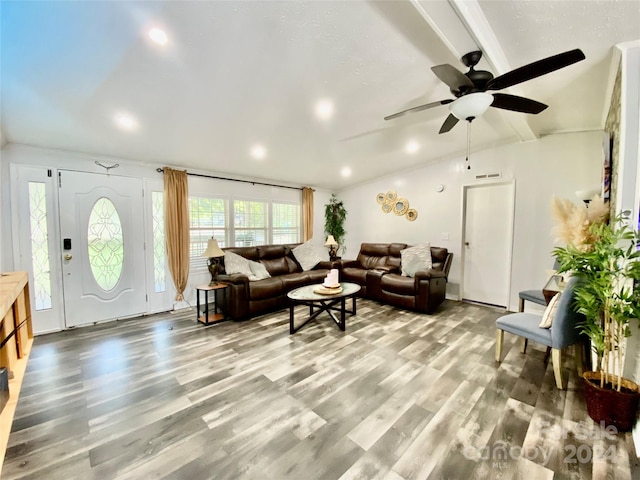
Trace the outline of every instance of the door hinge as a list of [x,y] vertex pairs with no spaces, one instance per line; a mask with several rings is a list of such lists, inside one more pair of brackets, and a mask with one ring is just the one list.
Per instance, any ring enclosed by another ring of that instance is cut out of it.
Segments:
[[58,185],[60,189],[61,187],[61,172],[58,172]]
[[50,169],[47,170],[47,175],[48,177],[52,177],[52,170]]

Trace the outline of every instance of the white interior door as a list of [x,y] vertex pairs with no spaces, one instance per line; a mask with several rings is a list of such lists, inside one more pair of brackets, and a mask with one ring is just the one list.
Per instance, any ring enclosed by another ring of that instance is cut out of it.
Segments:
[[504,307],[508,306],[510,280],[513,228],[514,196],[515,190],[513,182],[508,183],[490,184],[465,187],[465,207],[464,246],[463,299]]
[[66,327],[84,325],[99,321],[141,314],[146,311],[146,300],[142,180],[135,178],[79,172],[61,171],[59,175],[59,203]]

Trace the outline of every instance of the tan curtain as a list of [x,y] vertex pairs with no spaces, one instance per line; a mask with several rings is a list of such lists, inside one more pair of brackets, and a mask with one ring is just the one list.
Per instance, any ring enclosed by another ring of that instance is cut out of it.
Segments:
[[175,301],[182,301],[189,274],[189,225],[188,202],[188,187],[187,172],[174,170],[165,166],[164,171],[165,228],[166,248],[170,270],[177,292]]
[[302,201],[303,223],[303,242],[312,239],[313,235],[313,231],[314,211],[313,213],[314,201],[313,195],[314,189],[307,187],[302,187]]

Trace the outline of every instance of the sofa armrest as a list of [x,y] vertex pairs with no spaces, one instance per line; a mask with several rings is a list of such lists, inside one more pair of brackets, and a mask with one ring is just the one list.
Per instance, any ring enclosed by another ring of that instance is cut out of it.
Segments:
[[354,260],[340,260],[336,262],[341,264],[341,268],[363,268],[359,262],[360,261]]
[[416,281],[423,280],[428,280],[432,278],[446,278],[446,273],[440,270],[430,269],[428,270],[420,270],[415,273],[414,277]]
[[222,274],[218,275],[218,281],[231,285],[248,284],[249,280],[247,276],[239,273],[229,274]]
[[338,260],[330,261],[332,260],[328,261],[322,261],[317,264],[313,269],[313,270],[322,269],[341,269],[342,267],[342,262]]

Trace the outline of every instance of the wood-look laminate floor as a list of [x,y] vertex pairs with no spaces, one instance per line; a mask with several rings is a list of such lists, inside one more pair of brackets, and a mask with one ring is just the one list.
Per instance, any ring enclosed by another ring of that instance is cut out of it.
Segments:
[[[495,320],[502,312],[485,307],[446,301],[435,315],[421,315],[359,299],[357,316],[348,318],[346,332],[341,332],[325,314],[293,335],[289,335],[288,310],[242,322],[226,322],[207,327],[196,323],[194,311],[163,314],[93,326],[36,338],[27,369],[1,478],[88,479],[406,479],[520,478],[524,479],[613,478],[618,480],[640,478],[640,470],[629,433],[607,436],[587,417],[581,386],[569,355],[563,364],[569,388],[562,392],[555,388],[551,364],[544,364],[544,348],[531,344],[526,355],[520,353],[517,338],[505,335],[505,360],[499,365],[494,362]],[[298,307],[295,314],[305,315],[305,307]]]

